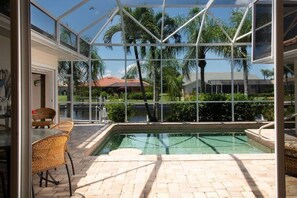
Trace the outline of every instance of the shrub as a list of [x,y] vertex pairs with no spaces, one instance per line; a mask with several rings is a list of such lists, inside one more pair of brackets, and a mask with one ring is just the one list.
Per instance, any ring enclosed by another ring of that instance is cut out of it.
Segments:
[[[199,120],[202,121],[231,121],[231,104],[228,102],[220,102],[212,103],[209,102],[205,103],[200,103],[199,106]],[[226,94],[200,94],[199,96],[199,100],[204,101],[228,101],[228,95]]]
[[153,100],[153,92],[146,92],[147,99],[151,100],[152,98]]
[[[119,103],[117,104],[110,104],[106,105],[107,110],[108,114],[108,119],[109,119],[115,122],[125,122],[125,105],[123,103]],[[127,114],[128,120],[132,115],[132,110],[131,105],[128,105],[127,108]]]
[[263,114],[264,118],[269,121],[273,121],[274,119],[274,104],[269,103],[265,103],[267,104],[262,105],[262,109],[261,114]]
[[92,88],[92,97],[99,97],[101,93],[101,92],[100,88]]
[[[128,94],[128,99],[139,100],[143,100],[143,96],[141,92],[132,92]],[[151,92],[146,92],[146,95],[147,99],[151,100],[152,98],[153,100],[153,93]]]
[[194,103],[178,103],[176,104],[171,104],[170,107],[171,110],[170,115],[168,119],[168,121],[173,122],[194,121],[192,122],[196,121],[196,104]]
[[107,92],[105,91],[103,91],[100,93],[102,97],[107,98],[108,96]]
[[[234,119],[237,121],[254,121],[256,116],[256,115],[260,114],[260,111],[257,111],[258,103],[244,102],[235,102],[234,107]],[[254,99],[254,97],[250,97],[246,96],[243,94],[234,94],[234,100],[237,101],[253,101]],[[230,102],[231,100],[231,95],[229,98]],[[258,110],[260,110],[259,108]]]
[[231,104],[229,103],[201,103],[203,104],[199,104],[199,120],[202,121],[231,121]]
[[132,92],[128,94],[128,99],[140,100],[144,97],[142,97],[142,93],[140,92]]

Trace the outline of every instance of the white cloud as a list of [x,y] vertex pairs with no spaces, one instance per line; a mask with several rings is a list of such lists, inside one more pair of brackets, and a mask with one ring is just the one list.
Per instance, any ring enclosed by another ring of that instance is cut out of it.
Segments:
[[111,76],[111,73],[103,75],[103,77],[107,77]]
[[105,77],[112,76],[112,71],[110,70],[105,70],[105,74],[102,76]]
[[[130,68],[138,66],[136,64],[136,62],[133,63],[127,66],[127,70],[128,72]],[[122,78],[125,74],[125,69],[123,68],[124,69],[120,69],[118,72],[118,74],[120,74]],[[140,61],[140,64],[145,64],[145,61]],[[145,75],[144,72],[143,75]]]
[[[130,68],[135,67],[136,67],[136,63],[133,63],[127,66],[127,70],[128,72]],[[125,73],[125,69],[122,69],[118,71],[121,75],[122,74],[123,77]]]
[[124,75],[125,71],[126,70],[122,69],[118,71],[119,74]]

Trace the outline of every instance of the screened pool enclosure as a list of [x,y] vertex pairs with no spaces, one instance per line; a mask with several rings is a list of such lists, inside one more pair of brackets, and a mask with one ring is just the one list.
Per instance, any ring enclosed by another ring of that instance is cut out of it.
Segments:
[[[252,13],[258,9],[259,15],[259,21],[254,29],[259,32],[264,32],[265,41],[261,49],[257,48],[258,52],[271,53],[271,2],[266,1],[256,7],[253,0],[238,0],[218,1],[214,0],[190,1],[161,0],[145,1],[112,0],[108,1],[96,0],[53,1],[39,0],[34,0],[31,4],[32,29],[71,51],[75,56],[67,58],[60,58],[58,68],[58,98],[60,118],[71,118],[78,121],[102,122],[107,119],[117,122],[144,122],[149,121],[170,122],[239,121],[273,120],[273,72],[272,65],[255,63],[264,56],[252,54],[252,41],[257,42],[253,37],[253,24],[255,20]],[[293,84],[289,82],[285,85],[289,101]],[[264,20],[260,14],[265,14]]]

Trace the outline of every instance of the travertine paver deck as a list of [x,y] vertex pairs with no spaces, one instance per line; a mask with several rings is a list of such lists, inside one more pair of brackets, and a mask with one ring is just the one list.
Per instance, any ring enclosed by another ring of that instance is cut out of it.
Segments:
[[[100,132],[100,126],[80,125],[75,127],[71,136],[69,144],[69,149],[72,154],[75,165],[76,175],[72,176],[73,197],[100,198],[131,198],[136,197],[173,198],[177,197],[186,198],[196,197],[201,198],[208,197],[275,197],[275,182],[274,178],[275,167],[274,154],[226,155],[161,155],[157,156],[153,155],[128,156],[86,156],[88,146]],[[47,187],[38,187],[38,177],[34,175],[33,180],[36,197],[69,197],[68,184],[65,168],[60,168],[50,172],[62,183],[56,186],[51,184]],[[287,176],[287,197],[297,197],[297,178]]]

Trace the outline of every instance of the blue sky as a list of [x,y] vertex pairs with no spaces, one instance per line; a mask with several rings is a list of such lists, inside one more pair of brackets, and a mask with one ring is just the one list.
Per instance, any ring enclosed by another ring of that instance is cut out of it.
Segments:
[[[105,76],[112,76],[123,77],[124,73],[124,65],[125,67],[123,48],[121,47],[114,47],[113,50],[108,49],[104,47],[100,47],[98,51],[100,56],[104,59],[112,59],[116,58],[119,60],[110,61],[112,60],[105,60],[106,67]],[[207,63],[205,71],[208,72],[230,72],[231,70],[230,62],[226,60],[207,60]],[[272,64],[252,64],[250,68],[250,74],[254,74],[258,76],[259,78],[263,78],[263,75],[261,73],[261,69],[268,69],[272,70],[273,66]],[[215,54],[211,52],[209,52],[207,58],[213,59],[216,58],[220,58]],[[127,66],[131,65],[132,64],[136,62],[134,61],[127,61]],[[131,59],[135,59],[133,54],[127,56],[127,58]],[[237,69],[235,69],[235,72],[237,72]]]
[[[106,13],[110,12],[116,5],[115,1],[91,0],[90,1],[74,12],[62,19],[62,22],[68,24],[73,30],[79,31],[86,26],[86,24],[90,23]],[[110,50],[104,47],[100,47],[99,54],[103,59],[121,59],[123,60],[112,61],[105,61],[106,67],[105,75],[110,75],[120,77],[124,75],[123,71],[125,66],[124,59],[125,59],[122,47],[115,47],[113,51]],[[69,0],[54,0],[50,1],[46,0],[35,0],[44,7],[48,9],[53,16],[59,16],[64,12],[81,1],[77,0],[67,1]],[[206,72],[230,72],[230,63],[225,60],[210,60],[207,61]],[[45,17],[42,17],[42,14],[34,14],[32,17],[32,22],[37,24],[48,30],[49,34],[54,30],[52,21]],[[227,8],[210,8],[210,12],[220,21],[227,21],[231,14],[231,8]],[[181,16],[186,16],[190,8],[166,8],[165,10],[168,15],[172,17]],[[273,65],[256,64],[251,66],[250,74],[256,74],[259,78],[263,78],[260,69],[272,69]],[[107,18],[83,33],[82,36],[93,38],[107,20]],[[116,16],[112,21],[99,36],[95,42],[103,43],[103,34],[110,26],[120,22],[120,17]],[[121,43],[121,38],[119,34],[113,38],[113,43]],[[241,3],[250,2],[250,0],[232,0],[233,3]],[[217,58],[219,57],[211,52],[207,54],[207,58]],[[154,12],[160,12],[162,8],[154,8]],[[130,61],[126,63],[128,67],[136,61]],[[134,55],[128,55],[128,58],[133,59]],[[173,2],[172,0],[167,2]],[[183,41],[185,41],[184,37]]]
[[[124,76],[124,68],[125,62],[120,60],[118,61],[106,61],[106,70],[105,75],[110,76],[110,75],[120,77]],[[230,62],[225,60],[209,60],[206,68],[206,72],[230,72],[231,68],[230,67]],[[104,59],[125,59],[124,53],[122,47],[113,47],[113,51],[104,47],[99,47],[99,52],[100,56]],[[210,11],[218,20],[223,21],[227,21],[231,15],[232,8],[211,8]],[[250,66],[250,73],[256,75],[260,78],[264,78],[261,73],[261,69],[272,69],[274,65],[260,64],[255,64]],[[187,16],[189,9],[187,8],[168,8],[164,10],[172,17],[183,16]],[[113,37],[112,43],[121,43],[121,37],[120,33]],[[111,24],[106,27],[107,30],[111,25],[116,24],[120,22],[120,17],[115,17]],[[218,56],[212,52],[209,52],[206,58],[223,58]],[[100,34],[97,40],[98,44],[103,42],[103,34]],[[128,59],[134,59],[133,51],[132,54],[127,56]],[[135,63],[135,61],[128,61],[127,66]],[[161,11],[160,7],[153,10],[157,12]],[[183,57],[181,54],[178,58],[182,59]],[[186,41],[185,37],[181,39]],[[237,70],[234,71],[237,72]]]

